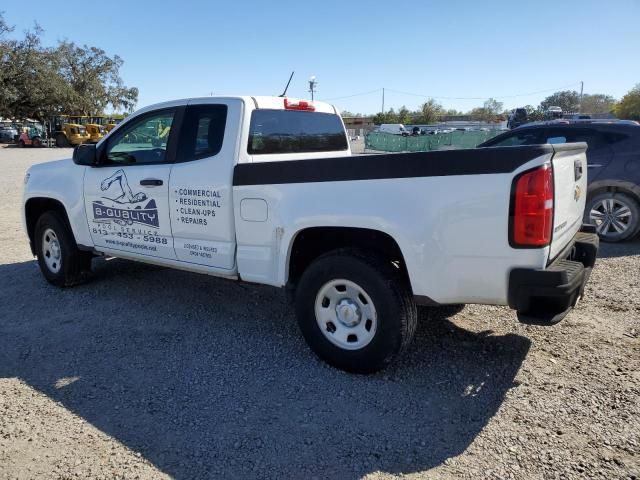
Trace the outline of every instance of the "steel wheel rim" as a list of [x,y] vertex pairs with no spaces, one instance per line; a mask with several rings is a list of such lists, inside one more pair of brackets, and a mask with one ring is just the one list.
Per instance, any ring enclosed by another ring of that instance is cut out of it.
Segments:
[[335,279],[324,284],[317,294],[315,302],[315,315],[318,326],[325,337],[332,343],[340,348],[348,350],[356,350],[366,347],[374,338],[377,328],[377,312],[375,306],[370,297],[363,288],[351,281],[344,279]]
[[58,273],[60,270],[62,261],[60,243],[57,235],[53,229],[47,228],[44,232],[42,238],[42,251],[43,259],[48,269],[53,273]]
[[591,223],[595,224],[598,233],[605,236],[612,234],[623,234],[629,229],[632,222],[632,213],[630,207],[626,203],[614,198],[607,198],[596,202],[592,207],[589,213]]

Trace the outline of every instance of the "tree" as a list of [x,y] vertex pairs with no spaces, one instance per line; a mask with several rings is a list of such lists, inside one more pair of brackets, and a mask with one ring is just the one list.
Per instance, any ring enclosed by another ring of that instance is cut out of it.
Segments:
[[385,112],[380,112],[376,114],[373,119],[374,124],[379,125],[385,123],[401,123],[398,118],[398,114],[397,114],[392,107],[389,111]]
[[405,124],[410,122],[411,120],[411,113],[407,108],[407,107],[403,105],[398,112],[397,117],[397,122],[393,122],[396,123],[400,123]]
[[527,117],[528,121],[540,121],[544,120],[544,112],[540,106],[536,108],[530,105],[527,105],[524,107],[527,112]]
[[41,44],[42,29],[36,24],[33,29],[26,31],[22,39],[10,39],[5,36],[14,29],[6,23],[0,12],[0,116],[22,119],[31,118],[42,120],[55,113],[85,114],[100,114],[109,106],[116,110],[132,110],[137,101],[138,89],[125,87],[118,73],[123,60],[118,56],[110,57],[101,49],[94,47],[79,47],[69,42],[61,42],[55,48],[45,47]]
[[55,50],[42,47],[40,39],[43,30],[36,24],[32,30],[27,30],[24,34],[24,38],[19,40],[4,38],[4,34],[10,32],[14,28],[8,27],[0,15],[0,116],[15,118],[42,118],[47,114],[55,110],[61,99],[67,98],[69,89],[58,74],[59,63]]
[[482,107],[477,107],[471,110],[469,114],[473,120],[477,120],[481,121],[492,122],[497,120],[501,118],[500,113],[503,108],[503,103],[496,100],[490,97],[487,101],[485,101]]
[[486,121],[494,121],[498,119],[499,115],[503,108],[503,103],[496,100],[492,98],[490,98],[484,102],[483,108],[485,112],[486,117]]
[[68,99],[69,103],[68,108],[72,111],[86,115],[92,115],[102,113],[109,104],[116,110],[130,110],[136,105],[138,94],[138,89],[125,87],[119,75],[119,69],[124,62],[119,56],[109,57],[101,48],[85,46],[80,47],[71,42],[60,42],[57,49],[60,59],[60,72],[62,76],[70,85],[74,94]]
[[419,110],[415,112],[415,122],[421,124],[427,124],[436,122],[442,115],[444,111],[442,105],[433,99],[429,99],[427,102],[423,103]]
[[618,118],[640,121],[640,84],[638,84],[626,94],[622,98],[615,106],[614,110]]
[[613,110],[616,100],[611,96],[603,94],[584,94],[579,111],[586,113],[595,114],[609,113]]
[[554,106],[560,107],[563,112],[577,112],[579,108],[579,93],[576,91],[565,91],[557,92],[547,97],[539,104],[542,111],[546,111],[549,107]]

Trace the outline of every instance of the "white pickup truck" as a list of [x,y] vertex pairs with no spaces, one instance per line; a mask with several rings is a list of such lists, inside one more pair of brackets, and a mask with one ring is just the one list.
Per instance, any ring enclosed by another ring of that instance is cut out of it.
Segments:
[[599,243],[592,227],[582,225],[586,186],[585,144],[521,146],[421,153],[352,156],[341,117],[332,105],[288,98],[247,96],[182,100],[146,107],[130,116],[97,144],[77,147],[72,159],[33,165],[26,175],[23,210],[24,227],[45,279],[63,288],[83,280],[95,255],[113,256],[227,278],[287,288],[294,302],[300,329],[312,349],[324,360],[339,368],[365,374],[387,366],[412,339],[417,320],[416,306],[471,303],[507,305],[516,310],[521,321],[546,324],[557,322],[578,302],[595,261]]

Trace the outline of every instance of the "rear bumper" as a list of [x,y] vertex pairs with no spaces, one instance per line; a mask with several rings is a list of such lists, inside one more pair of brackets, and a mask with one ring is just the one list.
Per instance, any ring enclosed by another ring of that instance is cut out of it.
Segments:
[[583,225],[582,229],[577,233],[569,247],[555,260],[544,269],[515,268],[511,271],[509,277],[508,302],[509,306],[517,311],[518,319],[524,323],[543,325],[549,325],[557,323],[565,317],[583,295],[585,286],[588,280],[596,259],[599,242],[594,226],[588,225]]

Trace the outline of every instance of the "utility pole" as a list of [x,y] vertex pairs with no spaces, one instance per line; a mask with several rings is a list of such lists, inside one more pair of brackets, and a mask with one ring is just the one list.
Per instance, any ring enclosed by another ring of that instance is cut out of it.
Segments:
[[577,113],[582,113],[582,109],[583,93],[583,89],[584,83],[582,80],[581,83],[580,97],[579,104],[579,112]]
[[315,76],[311,76],[309,80],[309,91],[311,94],[311,98],[313,102],[314,99],[314,93],[316,89],[317,85],[317,81]]
[[382,91],[382,114],[384,114],[385,108],[384,103],[385,105],[385,90],[383,86]]

